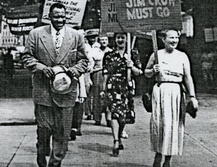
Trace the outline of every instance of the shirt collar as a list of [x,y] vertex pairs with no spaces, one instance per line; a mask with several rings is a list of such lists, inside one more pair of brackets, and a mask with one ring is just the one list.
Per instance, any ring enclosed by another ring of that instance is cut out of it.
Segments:
[[[52,36],[56,36],[57,31],[53,26],[51,23],[51,32]],[[65,29],[65,25],[63,28],[59,30],[60,34],[64,35]]]

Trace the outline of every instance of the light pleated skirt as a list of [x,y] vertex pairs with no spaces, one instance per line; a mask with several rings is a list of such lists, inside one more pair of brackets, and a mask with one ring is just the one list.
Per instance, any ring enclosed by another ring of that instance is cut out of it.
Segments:
[[153,89],[152,99],[152,103],[153,111],[151,116],[150,125],[150,133],[151,145],[151,149],[155,152],[161,153],[163,155],[181,155],[183,150],[184,127],[185,117],[185,113],[181,109],[181,98],[182,98],[181,94],[180,85],[175,83],[163,83],[159,86],[156,84]]

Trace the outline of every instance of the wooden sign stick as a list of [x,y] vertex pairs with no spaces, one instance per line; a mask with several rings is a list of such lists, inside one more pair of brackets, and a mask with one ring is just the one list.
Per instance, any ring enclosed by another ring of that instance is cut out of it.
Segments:
[[[127,46],[128,60],[129,62],[131,59],[131,34],[129,33],[127,33]],[[132,69],[128,68],[127,73],[127,77],[129,84],[131,81],[131,70]]]
[[153,49],[155,57],[155,64],[158,64],[158,53],[157,55],[158,48],[157,41],[156,30],[152,30],[152,39]]
[[131,48],[132,50],[134,48],[136,40],[136,36],[133,36],[133,38]]
[[[158,58],[158,50],[157,39],[156,30],[152,30],[152,41],[154,54],[155,60],[155,64],[158,64],[159,63]],[[158,85],[159,83],[159,77],[158,76],[160,75],[157,75],[157,78],[156,78]]]

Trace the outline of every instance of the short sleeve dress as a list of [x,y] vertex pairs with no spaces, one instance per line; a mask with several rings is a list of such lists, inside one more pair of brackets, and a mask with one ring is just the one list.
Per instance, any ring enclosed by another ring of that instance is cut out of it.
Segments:
[[118,53],[119,52],[114,50],[114,51],[106,53],[103,60],[103,75],[108,75],[108,79],[106,85],[108,102],[108,106],[112,114],[112,119],[116,119],[120,121],[121,122],[125,122],[126,115],[127,109],[128,111],[129,102],[128,98],[130,93],[128,85],[127,76],[127,60],[126,56],[120,57],[122,56]]

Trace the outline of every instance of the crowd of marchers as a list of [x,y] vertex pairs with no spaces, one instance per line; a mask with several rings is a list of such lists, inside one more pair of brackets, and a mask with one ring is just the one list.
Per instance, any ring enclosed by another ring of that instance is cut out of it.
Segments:
[[[115,32],[113,37],[114,45],[110,45],[108,36],[92,31],[80,32],[71,28],[66,25],[66,9],[64,5],[60,3],[55,3],[50,7],[49,16],[52,24],[33,29],[29,34],[23,54],[22,59],[26,68],[30,70],[32,74],[33,94],[33,99],[35,107],[35,114],[37,125],[37,162],[39,167],[56,167],[60,167],[68,149],[68,142],[71,140],[76,140],[76,135],[82,135],[82,121],[84,112],[87,120],[94,120],[97,126],[101,126],[102,113],[105,113],[105,118],[107,126],[111,128],[113,141],[112,155],[118,157],[120,151],[124,150],[125,146],[121,139],[128,137],[125,130],[125,125],[135,123],[135,118],[134,103],[135,81],[134,77],[144,75],[148,78],[154,78],[155,82],[151,93],[152,115],[151,113],[150,127],[151,147],[155,154],[153,167],[160,167],[163,162],[163,167],[170,167],[170,163],[172,155],[181,155],[183,151],[183,144],[185,112],[182,107],[184,100],[184,92],[181,86],[183,82],[188,91],[190,103],[193,109],[198,109],[198,103],[191,74],[190,65],[187,55],[183,52],[176,49],[179,42],[179,31],[175,30],[168,30],[162,31],[162,40],[165,47],[152,54],[145,69],[142,70],[137,51],[127,49],[127,36],[126,32]],[[47,164],[46,156],[50,157]]]

